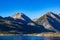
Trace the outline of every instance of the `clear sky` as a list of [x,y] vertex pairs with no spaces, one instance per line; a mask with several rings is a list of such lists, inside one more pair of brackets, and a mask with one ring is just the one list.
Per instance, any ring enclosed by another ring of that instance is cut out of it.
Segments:
[[5,17],[13,14],[17,12],[22,12],[23,13],[32,19],[34,18],[38,18],[47,12],[51,12],[49,11],[56,13],[60,13],[60,0],[0,0],[0,16],[1,16]]

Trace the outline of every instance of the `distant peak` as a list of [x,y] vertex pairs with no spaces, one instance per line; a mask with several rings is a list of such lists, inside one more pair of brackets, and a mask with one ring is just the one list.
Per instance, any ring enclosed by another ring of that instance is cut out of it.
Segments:
[[21,13],[17,13],[15,14],[14,14],[10,17],[19,19],[25,14]]
[[14,15],[23,15],[23,13],[17,13]]
[[13,15],[23,15],[23,13],[22,12],[18,12]]
[[46,13],[53,14],[53,12],[52,12],[48,12]]
[[19,14],[21,13],[16,13]]
[[47,15],[55,14],[53,12],[47,12]]
[[58,14],[59,15],[60,17],[60,14]]

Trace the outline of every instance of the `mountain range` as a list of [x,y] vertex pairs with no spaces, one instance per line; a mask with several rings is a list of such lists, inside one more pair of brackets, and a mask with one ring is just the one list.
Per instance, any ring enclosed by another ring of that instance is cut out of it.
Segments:
[[45,14],[39,18],[38,18],[31,20],[29,17],[22,13],[18,13],[11,15],[13,16],[4,17],[0,16],[0,33],[7,34],[27,34],[40,33],[51,32],[55,33],[53,32],[60,32],[60,14],[54,14],[53,12],[49,12]]

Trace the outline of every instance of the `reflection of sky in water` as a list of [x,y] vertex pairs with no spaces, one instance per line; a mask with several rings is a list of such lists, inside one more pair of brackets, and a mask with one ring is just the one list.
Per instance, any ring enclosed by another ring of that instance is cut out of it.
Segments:
[[57,37],[52,38],[46,37],[34,36],[0,36],[0,40],[50,40],[48,39],[53,40],[60,40],[60,37],[57,38]]

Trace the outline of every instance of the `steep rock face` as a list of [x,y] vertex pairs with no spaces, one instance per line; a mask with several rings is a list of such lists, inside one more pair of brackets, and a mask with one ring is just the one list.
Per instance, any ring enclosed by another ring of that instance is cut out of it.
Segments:
[[28,25],[37,26],[38,24],[33,21],[27,16],[22,13],[17,13],[13,15],[8,17],[5,17],[6,20],[8,20],[19,23],[20,24]]
[[[49,12],[41,17],[36,21],[39,24],[43,25],[46,29],[53,30],[57,32],[57,31],[60,31],[60,28],[59,29],[60,25],[59,24],[60,24],[60,16],[57,15],[58,15],[51,12]],[[58,25],[59,25],[59,26]]]
[[60,14],[57,15],[60,16]]
[[22,13],[17,13],[13,15],[5,18],[5,19],[13,21],[18,22],[22,24],[26,24],[32,21],[31,19]]
[[34,18],[33,20],[34,22],[37,21],[38,18]]
[[23,14],[21,13],[17,13],[11,16],[11,17],[15,19],[20,19],[24,20],[22,17]]
[[11,16],[11,17],[15,19],[19,19],[23,20],[27,21],[25,20],[30,21],[31,19],[22,13],[17,13]]

